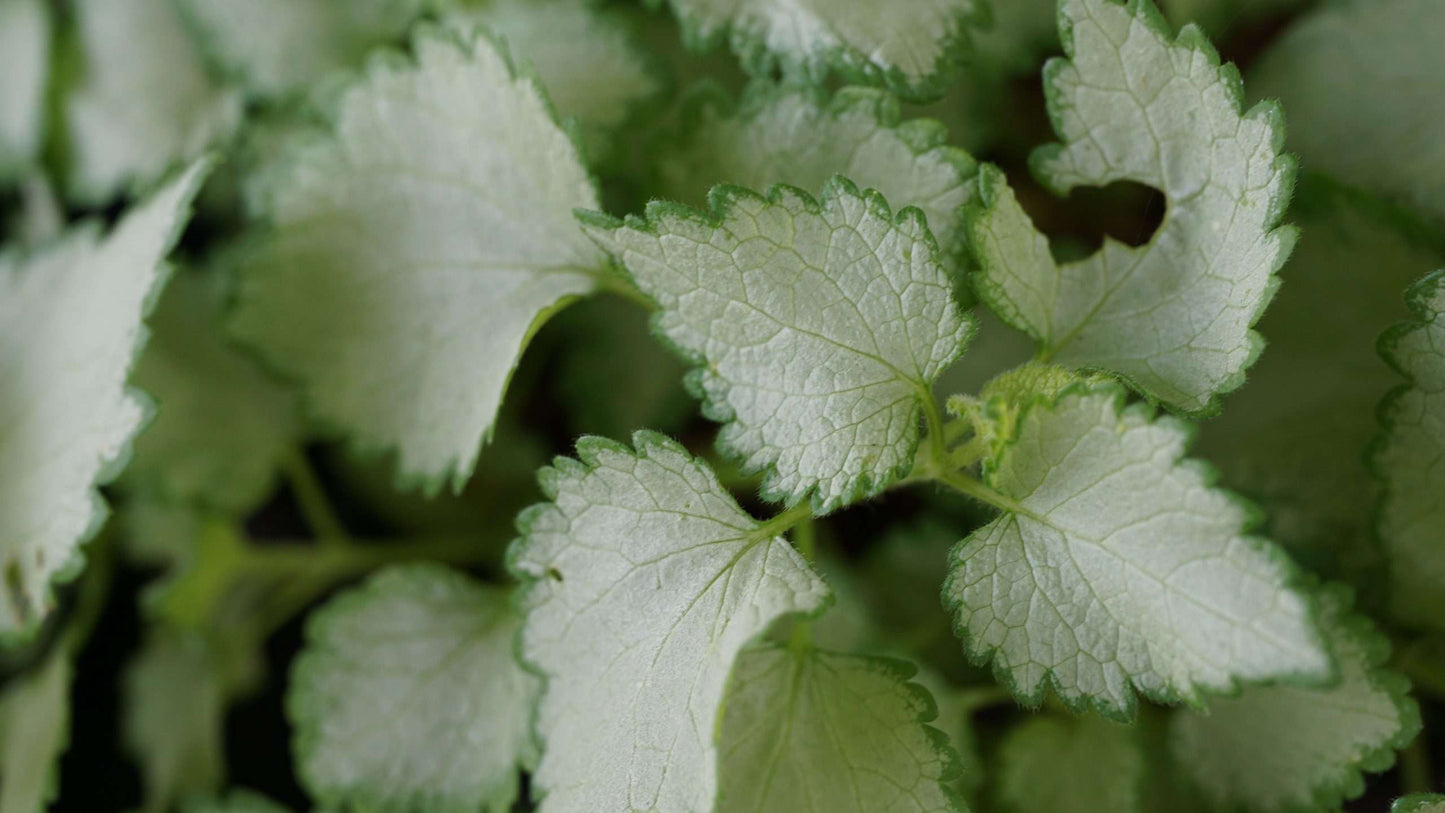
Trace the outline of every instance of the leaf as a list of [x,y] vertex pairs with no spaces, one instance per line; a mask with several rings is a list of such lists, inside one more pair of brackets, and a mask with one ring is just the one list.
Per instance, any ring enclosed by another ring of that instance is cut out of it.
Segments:
[[1216,54],[1196,28],[1188,27],[1171,44],[1156,9],[1142,0],[1131,0],[1128,8],[1111,0],[1065,0],[1061,14],[1061,35],[1070,60],[1052,60],[1044,71],[1050,112],[1063,142],[1036,151],[1031,164],[1042,182],[1061,194],[1078,186],[1130,181],[1158,186],[1169,202],[1163,222],[1149,244],[1135,248],[1107,239],[1101,251],[1079,262],[1057,264],[1050,255],[1046,239],[1034,228],[997,169],[985,167],[980,176],[981,207],[969,227],[983,270],[974,277],[978,293],[1002,319],[1038,340],[1042,360],[1118,373],[1146,395],[1187,413],[1217,413],[1217,397],[1238,387],[1263,345],[1252,329],[1277,286],[1274,273],[1288,257],[1296,235],[1290,227],[1275,228],[1287,204],[1294,177],[1294,162],[1280,151],[1284,131],[1277,106],[1265,102],[1240,115],[1242,88],[1234,68],[1220,66]]
[[970,70],[974,75],[967,77],[974,82],[993,79],[987,74],[1014,75],[1035,71],[1045,55],[1057,48],[1058,0],[1013,0],[1009,2],[994,3],[991,10],[993,19],[990,28],[977,34],[974,38],[978,58]]
[[908,661],[847,655],[762,642],[743,651],[737,659],[723,707],[719,736],[717,812],[762,811],[832,813],[883,811],[958,811],[966,808],[950,784],[958,771],[957,757],[943,733],[925,724],[934,719],[938,709],[926,690],[909,680],[916,670]]
[[518,769],[529,767],[536,757],[528,722],[538,681],[513,660],[512,645],[520,620],[509,608],[507,590],[477,583],[457,572],[433,563],[383,569],[360,587],[338,596],[310,617],[305,648],[293,668],[286,706],[296,732],[295,748],[299,774],[314,797],[325,806],[376,811],[509,811],[518,793]]
[[158,502],[141,498],[127,501],[117,516],[117,526],[121,532],[121,541],[126,557],[139,565],[154,568],[167,568],[182,565],[193,557],[205,518],[194,507],[183,504]]
[[1399,291],[1442,260],[1410,238],[1378,204],[1313,177],[1304,182],[1291,210],[1303,232],[1297,249],[1281,275],[1286,283],[1259,325],[1269,340],[1269,350],[1251,370],[1249,385],[1232,395],[1229,411],[1202,426],[1199,454],[1219,466],[1227,483],[1262,506],[1270,521],[1270,534],[1310,570],[1360,584],[1364,575],[1379,570],[1373,511],[1377,493],[1362,453],[1376,432],[1375,409],[1382,393],[1398,381],[1375,351],[1375,340],[1385,328],[1405,317]]
[[560,458],[538,478],[550,502],[530,508],[517,519],[521,537],[510,554],[511,569],[523,582],[521,605],[527,613],[520,642],[522,657],[547,677],[535,722],[545,748],[532,784],[543,812],[639,809],[668,813],[706,809],[716,795],[716,729],[726,681],[741,649],[783,615],[820,612],[830,597],[826,586],[778,533],[783,525],[759,523],[739,508],[708,468],[673,441],[642,431],[633,437],[636,451],[596,437],[578,442],[578,460]]
[[124,733],[127,750],[141,763],[146,803],[142,810],[160,813],[173,809],[175,802],[194,794],[212,793],[218,789],[225,777],[224,716],[229,696],[225,678],[203,641],[196,637],[164,633],[153,634],[126,669],[124,684]]
[[261,794],[247,790],[232,790],[223,797],[191,801],[183,807],[184,813],[290,813],[286,809]]
[[614,148],[613,135],[639,107],[663,92],[666,78],[648,54],[637,47],[624,17],[615,10],[600,10],[589,0],[452,0],[443,15],[444,24],[468,33],[480,23],[505,39],[518,61],[531,65],[561,117],[575,117],[580,124],[587,155],[594,160],[607,158]]
[[68,745],[71,725],[70,698],[74,668],[66,647],[56,646],[36,670],[11,679],[0,692],[0,813],[31,813],[47,809],[57,792],[58,759]]
[[[951,617],[933,586],[941,583],[949,568],[949,551],[958,540],[956,524],[945,517],[925,515],[909,521],[892,522],[862,556],[857,569],[858,603],[872,614],[881,642],[907,640],[911,650],[897,652],[921,658],[923,662],[937,667],[956,680],[988,682],[988,673],[970,668],[954,636]],[[822,623],[838,613],[852,597],[840,595],[838,607],[829,612]],[[939,690],[933,693],[939,701],[941,719],[948,701]],[[931,688],[926,670],[920,673],[918,681]],[[938,726],[953,734],[952,724]],[[838,582],[825,572],[835,590]],[[966,767],[976,765],[965,759]],[[955,736],[955,745],[963,752]]]
[[94,486],[112,479],[125,464],[131,439],[146,419],[147,404],[125,386],[127,373],[146,337],[142,321],[168,274],[162,261],[181,232],[192,199],[209,165],[201,160],[133,210],[103,239],[95,223],[74,230],[52,246],[23,261],[14,255],[0,255],[0,369],[5,370],[5,386],[0,389],[0,519],[0,556],[6,576],[0,590],[0,638],[27,634],[50,607],[50,583],[74,577],[83,564],[77,547],[97,530],[107,512]]
[[1055,403],[1039,401],[1023,408],[1015,439],[984,467],[988,499],[1005,512],[955,546],[943,592],[969,655],[980,662],[992,658],[997,676],[1026,704],[1040,703],[1047,682],[1073,710],[1091,706],[1107,716],[1127,721],[1135,714],[1135,689],[1154,701],[1199,703],[1201,690],[1230,691],[1238,681],[1288,677],[1322,679],[1330,675],[1330,662],[1312,622],[1308,598],[1294,587],[1290,561],[1270,542],[1244,533],[1254,518],[1236,497],[1213,487],[1208,469],[1183,457],[1189,435],[1186,425],[1169,417],[1153,419],[1145,406],[1124,407],[1125,392],[1113,385],[1068,387]]
[[746,474],[767,471],[762,491],[767,498],[795,503],[811,494],[815,512],[824,513],[877,492],[912,469],[922,407],[934,408],[929,384],[961,353],[972,332],[972,321],[953,301],[950,284],[920,211],[909,207],[894,217],[883,198],[839,178],[825,186],[821,202],[794,188],[777,185],[764,197],[739,187],[719,187],[710,196],[712,210],[707,213],[663,203],[649,204],[646,219],[630,218],[625,224],[599,216],[587,217],[588,233],[627,267],[639,287],[662,307],[653,326],[698,369],[689,384],[704,400],[704,415],[724,423],[717,445],[741,461]]
[[927,690],[936,701],[938,712],[933,725],[945,733],[953,749],[957,752],[960,768],[952,783],[966,802],[976,803],[986,779],[984,773],[978,733],[975,729],[973,713],[990,702],[977,700],[980,694],[992,692],[992,685],[977,692],[969,688],[960,688],[924,663],[912,680]]
[[270,493],[282,460],[302,434],[294,396],[227,342],[220,323],[225,292],[219,273],[181,272],[172,279],[151,321],[155,334],[137,366],[132,381],[159,401],[158,417],[136,441],[135,457],[122,480],[126,486],[162,500],[199,502],[230,514],[245,515]]
[[1445,813],[1445,795],[1435,794],[1413,794],[1395,800],[1389,813]]
[[515,76],[504,55],[484,36],[464,45],[430,28],[414,38],[415,63],[380,58],[341,101],[334,137],[299,146],[288,170],[267,173],[275,186],[262,196],[272,227],[240,263],[242,279],[233,329],[280,370],[299,379],[308,407],[318,419],[347,431],[361,448],[397,449],[399,478],[435,491],[447,480],[458,490],[474,468],[480,445],[491,431],[508,379],[530,337],[552,312],[594,288],[605,257],[583,237],[570,213],[573,206],[595,207],[598,201],[573,145],[555,122],[543,96],[531,81]]
[[999,747],[995,794],[1000,811],[1007,813],[1093,813],[1098,810],[1119,813],[1142,810],[1141,793],[1145,776],[1145,760],[1137,729],[1120,725],[1094,717],[1067,718],[1057,715],[1038,715],[1011,727]]
[[16,178],[38,157],[44,130],[44,97],[50,60],[51,24],[47,3],[42,0],[0,0],[0,75],[5,77],[5,92],[0,97],[0,183]]
[[1445,541],[1445,503],[1440,496],[1445,487],[1445,271],[1436,271],[1410,288],[1406,299],[1415,320],[1389,329],[1379,342],[1380,353],[1409,383],[1390,392],[1378,411],[1384,433],[1372,455],[1372,465],[1383,480],[1385,489],[1378,510],[1379,534],[1391,566],[1391,603],[1396,615],[1409,623],[1445,630]]
[[987,9],[975,0],[897,0],[886,4],[858,3],[847,0],[668,0],[683,26],[685,40],[700,50],[715,46],[726,38],[750,75],[769,76],[779,69],[789,82],[822,84],[831,70],[851,83],[884,85],[907,100],[923,102],[938,98],[952,82],[967,41],[967,28],[986,18]]
[[268,99],[294,94],[339,69],[359,66],[366,54],[377,46],[399,40],[422,11],[422,0],[198,0],[179,0],[181,9],[202,36],[209,54],[230,73],[238,76],[252,95]]
[[1289,145],[1308,166],[1415,209],[1437,228],[1445,224],[1445,122],[1439,114],[1440,77],[1445,74],[1445,55],[1437,45],[1445,35],[1445,14],[1435,0],[1357,0],[1326,3],[1294,24],[1266,52],[1251,71],[1251,90],[1261,96],[1278,99],[1291,116]]
[[66,122],[74,163],[67,182],[71,193],[85,203],[102,203],[116,194],[149,186],[177,162],[193,160],[214,142],[228,138],[241,122],[242,110],[240,93],[213,82],[170,0],[76,0],[75,17],[84,63],[81,80],[66,99]]
[[1285,686],[1250,686],[1234,698],[1210,699],[1208,713],[1177,712],[1170,729],[1171,752],[1184,775],[1194,783],[1214,807],[1258,811],[1312,811],[1335,808],[1364,791],[1363,773],[1384,771],[1394,763],[1394,751],[1407,745],[1421,729],[1418,707],[1408,696],[1409,681],[1384,667],[1389,655],[1389,644],[1365,617],[1351,614],[1348,590],[1326,589],[1319,599],[1319,620],[1339,667],[1340,682],[1331,688],[1315,689]]
[[682,130],[661,144],[657,164],[660,196],[694,205],[703,205],[706,191],[720,182],[762,190],[780,182],[806,190],[820,190],[836,174],[845,175],[862,187],[876,189],[894,205],[919,207],[939,245],[941,261],[953,273],[966,253],[961,215],[964,205],[976,203],[975,179],[978,164],[966,152],[947,145],[947,130],[928,119],[902,120],[897,99],[882,91],[847,87],[829,98],[815,92],[755,84],[735,111],[721,93],[698,92],[682,107]]

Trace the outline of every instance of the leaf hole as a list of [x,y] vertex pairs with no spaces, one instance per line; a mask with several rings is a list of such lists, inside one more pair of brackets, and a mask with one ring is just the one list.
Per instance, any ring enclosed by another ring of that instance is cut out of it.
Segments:
[[1107,237],[1135,248],[1149,243],[1157,232],[1167,211],[1167,201],[1160,191],[1149,186],[1133,182],[1118,182],[1102,187],[1082,187],[1074,189],[1067,197],[1060,198],[1030,181],[1017,189],[1020,202],[1039,228],[1050,237],[1052,251],[1060,261],[1072,261],[1089,255],[1100,249]]

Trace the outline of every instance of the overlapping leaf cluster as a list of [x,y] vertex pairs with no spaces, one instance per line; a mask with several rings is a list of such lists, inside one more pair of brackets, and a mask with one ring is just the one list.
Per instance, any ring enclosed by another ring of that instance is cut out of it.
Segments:
[[[81,778],[54,773],[71,732],[75,660],[106,613],[116,560],[163,572],[141,592],[142,643],[121,678],[123,747],[141,770],[146,810],[275,811],[285,807],[226,781],[226,710],[268,684],[267,640],[315,604],[283,682],[297,781],[324,809],[394,811],[1094,811],[1335,809],[1397,760],[1405,790],[1432,790],[1419,701],[1445,689],[1445,271],[1445,160],[1445,7],[1430,1],[1095,0],[683,0],[601,3],[571,0],[0,0],[0,185],[15,192],[0,269],[0,636],[15,654],[0,696],[0,811],[39,810]],[[1138,244],[1060,236],[1057,195],[1125,182],[1162,195],[1159,226]],[[1209,41],[1263,18],[1281,26],[1244,81]],[[1019,115],[1023,75],[1039,70],[1054,143],[1040,144]],[[1441,799],[1417,792],[1394,809],[1432,811]]]

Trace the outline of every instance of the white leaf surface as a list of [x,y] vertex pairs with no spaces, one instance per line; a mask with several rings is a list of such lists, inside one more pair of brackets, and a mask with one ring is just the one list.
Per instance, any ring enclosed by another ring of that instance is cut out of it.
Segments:
[[1250,686],[1235,697],[1210,699],[1207,712],[1176,711],[1169,730],[1170,750],[1180,771],[1216,809],[1274,812],[1331,810],[1364,791],[1363,772],[1386,771],[1394,762],[1396,749],[1404,747],[1421,729],[1416,702],[1408,697],[1409,683],[1403,676],[1383,668],[1389,656],[1389,644],[1365,617],[1350,614],[1350,601],[1345,591],[1327,588],[1320,600],[1320,623],[1339,666],[1339,682],[1331,687],[1314,689],[1286,686]]
[[976,202],[977,163],[968,154],[947,144],[948,132],[938,123],[925,119],[902,120],[898,101],[886,92],[861,88],[844,88],[828,100],[810,91],[759,86],[746,93],[737,110],[729,110],[725,99],[699,95],[683,113],[683,130],[658,158],[659,195],[694,206],[704,204],[708,189],[721,182],[760,190],[782,182],[812,193],[822,189],[836,173],[846,176],[861,188],[878,190],[894,207],[915,206],[924,213],[930,230],[939,243],[942,261],[952,271],[966,252],[961,209]]
[[1238,387],[1262,346],[1252,328],[1278,285],[1274,274],[1290,253],[1296,232],[1276,226],[1286,206],[1294,177],[1294,162],[1281,152],[1283,129],[1278,107],[1268,102],[1241,113],[1242,86],[1232,66],[1220,67],[1216,53],[1195,27],[1188,27],[1172,42],[1157,11],[1147,4],[1122,5],[1114,0],[1065,0],[1062,9],[1062,37],[1071,60],[1053,60],[1044,72],[1050,112],[1063,143],[1042,148],[1033,157],[1034,172],[1056,192],[1129,180],[1162,190],[1169,205],[1159,230],[1147,244],[1136,248],[1108,239],[1100,251],[1079,262],[1058,264],[996,169],[986,168],[979,179],[984,204],[970,227],[983,269],[975,281],[980,295],[1006,321],[1037,339],[1044,360],[1114,372],[1154,399],[1188,413],[1217,412],[1217,397]]
[[299,146],[287,171],[268,172],[274,186],[258,197],[272,226],[241,264],[242,279],[233,329],[279,369],[299,380],[309,410],[322,421],[346,431],[360,447],[397,450],[399,478],[435,490],[448,480],[457,488],[469,478],[482,443],[489,435],[511,373],[531,336],[554,310],[593,289],[606,258],[582,234],[571,214],[573,207],[595,207],[598,201],[574,146],[556,123],[535,84],[515,75],[503,55],[483,36],[463,45],[446,33],[425,29],[414,40],[415,65],[399,59],[374,63],[368,75],[342,98],[333,136]]
[[205,42],[208,53],[229,72],[239,76],[251,94],[264,98],[275,98],[298,92],[336,70],[359,67],[367,53],[379,45],[397,43],[422,10],[423,0],[176,0]]
[[650,204],[647,220],[631,219],[624,224],[591,217],[588,232],[624,264],[640,288],[662,306],[653,326],[701,369],[692,378],[709,418],[725,422],[717,442],[750,472],[768,471],[763,494],[792,503],[811,495],[820,513],[875,493],[912,468],[923,407],[932,407],[931,382],[961,353],[972,331],[972,320],[954,303],[950,281],[937,258],[937,249],[918,209],[904,209],[896,218],[877,193],[862,193],[841,177],[826,186],[821,202],[796,189],[779,185],[766,198],[736,186],[715,191],[711,214],[667,204]]
[[27,632],[50,609],[50,583],[75,576],[83,563],[77,547],[99,527],[107,512],[94,486],[112,479],[129,457],[129,443],[148,415],[146,403],[126,386],[127,376],[147,333],[142,323],[168,272],[162,262],[189,216],[189,205],[209,165],[200,161],[126,215],[107,237],[95,224],[81,226],[31,258],[0,255],[0,389],[0,564],[8,574],[0,591],[0,638]]
[[177,801],[190,795],[216,792],[225,777],[225,714],[229,691],[220,667],[202,638],[166,632],[154,634],[127,667],[124,678],[124,734],[126,746],[140,766],[145,790],[144,812],[161,813],[172,810]]
[[1400,292],[1442,262],[1440,256],[1399,228],[1389,211],[1363,196],[1311,177],[1297,193],[1290,213],[1302,229],[1300,244],[1281,273],[1284,285],[1259,325],[1270,346],[1250,372],[1248,385],[1232,395],[1226,413],[1202,425],[1198,454],[1220,468],[1224,481],[1259,504],[1268,517],[1271,535],[1301,563],[1319,575],[1364,585],[1382,563],[1375,533],[1377,490],[1364,453],[1379,430],[1375,417],[1381,396],[1400,381],[1381,359],[1375,344],[1382,331],[1408,316]]
[[672,813],[709,809],[716,791],[718,717],[728,677],[741,650],[782,615],[820,611],[830,597],[826,586],[772,525],[759,523],[739,508],[709,469],[676,443],[650,432],[634,435],[636,451],[596,437],[578,443],[580,461],[562,458],[540,476],[549,501],[526,511],[517,521],[522,535],[510,554],[511,567],[524,580],[522,656],[547,676],[535,721],[545,749],[533,783],[543,813],[642,810]]
[[1445,225],[1445,117],[1442,113],[1445,53],[1438,45],[1445,37],[1445,8],[1436,0],[1347,0],[1327,3],[1294,24],[1265,53],[1250,72],[1250,91],[1260,97],[1277,99],[1290,116],[1289,144],[1306,166],[1415,209],[1437,229]]
[[1445,397],[1445,272],[1433,272],[1410,289],[1407,299],[1416,320],[1391,329],[1381,340],[1381,353],[1410,383],[1389,394],[1379,412],[1386,434],[1372,456],[1373,467],[1385,481],[1386,490],[1378,512],[1379,534],[1391,566],[1390,601],[1397,616],[1410,623],[1445,631],[1445,501]]
[[907,661],[850,655],[764,643],[743,650],[731,676],[719,734],[719,813],[845,813],[959,811],[965,806],[950,785],[957,768],[956,755],[942,732],[925,724],[935,718],[938,709],[926,690],[909,680],[917,670]]
[[240,123],[242,112],[240,92],[213,82],[200,55],[170,0],[76,0],[76,24],[83,57],[82,80],[67,97],[67,122],[74,160],[69,180],[70,192],[85,202],[102,202],[116,194],[148,186],[177,162],[193,159],[214,142],[228,137]]
[[285,808],[261,794],[246,790],[234,790],[222,797],[193,800],[184,806],[184,813],[290,813]]
[[518,771],[535,762],[535,748],[529,726],[538,681],[515,661],[512,645],[521,619],[510,608],[508,590],[479,584],[440,565],[424,564],[388,568],[326,604],[308,621],[307,642],[293,669],[286,704],[297,733],[296,750],[300,775],[313,795],[326,806],[383,812],[423,810],[450,813],[510,811],[519,788]]
[[25,167],[35,160],[41,145],[44,121],[44,96],[51,53],[51,24],[46,0],[0,0],[0,76],[4,76],[4,93],[0,95],[0,181],[10,180],[22,174]]
[[831,69],[853,82],[885,84],[899,94],[922,102],[937,98],[952,81],[967,34],[965,30],[982,11],[976,0],[894,0],[888,3],[857,2],[853,0],[669,0],[690,41],[709,44],[728,37],[749,73],[766,75],[779,67],[786,77],[820,84]]
[[443,14],[444,23],[468,33],[480,23],[505,39],[514,61],[531,65],[561,117],[577,117],[590,160],[606,158],[612,150],[614,132],[625,123],[635,108],[664,90],[664,82],[644,51],[638,49],[620,13],[598,9],[591,0],[483,0],[479,2],[457,2]]
[[1272,543],[1244,532],[1252,517],[1233,496],[1211,487],[1207,469],[1184,457],[1188,429],[1171,418],[1152,419],[1145,407],[1124,408],[1122,389],[1106,386],[1069,388],[1052,407],[1041,401],[1024,409],[1016,437],[985,470],[985,480],[1004,513],[955,547],[944,592],[971,657],[992,659],[996,673],[1025,702],[1040,703],[1049,684],[1071,708],[1092,707],[1114,718],[1132,718],[1138,691],[1155,700],[1197,702],[1202,690],[1227,691],[1238,681],[1288,677],[1327,678],[1332,667],[1312,622],[1308,598],[1292,585],[1292,565]]

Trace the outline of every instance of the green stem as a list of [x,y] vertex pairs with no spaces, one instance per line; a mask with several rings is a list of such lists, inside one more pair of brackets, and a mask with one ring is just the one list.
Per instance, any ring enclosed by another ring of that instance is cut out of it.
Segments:
[[812,518],[812,508],[809,501],[805,500],[777,515],[760,525],[753,537],[758,540],[767,539],[785,534],[805,519]]
[[[795,548],[810,564],[816,561],[816,525],[811,513],[798,520],[792,530],[792,537]],[[812,619],[800,618],[793,623],[789,641],[789,650],[798,656],[810,650],[812,646],[811,633]]]
[[949,462],[951,470],[958,470],[965,469],[979,462],[987,455],[988,445],[985,439],[981,437],[974,437],[968,442],[959,446],[950,453]]
[[986,503],[1000,510],[1036,519],[1040,519],[1013,499],[987,486],[979,480],[957,472],[945,472],[937,475],[936,479],[973,498]]
[[331,504],[325,491],[303,451],[298,447],[291,450],[284,463],[285,475],[308,526],[320,545],[328,547],[344,547],[353,542]]
[[34,248],[51,241],[62,232],[64,224],[64,216],[56,197],[53,186],[44,171],[37,169],[25,178],[21,188],[22,198],[22,215],[20,233],[21,244],[29,248]]
[[1392,664],[1393,668],[1406,675],[1416,690],[1428,693],[1440,699],[1445,699],[1445,670],[1438,665],[1442,656],[1441,650],[1438,643],[1429,639],[1418,641],[1397,649]]
[[1423,730],[1399,755],[1400,779],[1402,791],[1406,794],[1429,792],[1432,788],[1430,757]]
[[816,555],[816,528],[812,516],[810,515],[800,519],[793,529],[793,541],[796,548],[805,559],[811,563],[815,561]]
[[935,470],[946,466],[947,448],[943,418],[937,402],[931,393],[923,393],[920,399],[923,403],[927,434],[930,450],[930,460]]
[[414,539],[387,544],[362,544],[349,541],[345,543],[313,546],[280,544],[248,547],[240,569],[252,573],[281,576],[328,576],[336,578],[367,571],[389,564],[417,560],[440,561],[455,564],[472,564],[484,559],[489,553],[488,549],[473,539],[459,538]]

